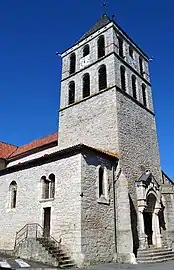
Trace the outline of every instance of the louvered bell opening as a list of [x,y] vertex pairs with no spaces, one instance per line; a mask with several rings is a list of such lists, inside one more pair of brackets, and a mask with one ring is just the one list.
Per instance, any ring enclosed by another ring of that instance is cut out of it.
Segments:
[[143,104],[146,108],[147,106],[147,102],[146,91],[146,87],[143,83],[142,88],[142,92],[143,100]]
[[83,98],[90,96],[90,78],[89,74],[85,74],[87,75],[84,75],[83,82]]
[[74,103],[75,101],[75,84],[76,83],[72,82],[69,84],[69,105]]
[[107,88],[107,80],[106,69],[106,65],[105,67],[104,65],[100,67],[99,72],[99,90],[103,90],[103,89]]
[[76,56],[74,52],[70,57],[70,74],[71,74],[75,73],[76,67]]
[[136,100],[137,98],[136,85],[136,78],[133,74],[132,79],[132,88],[133,96]]
[[126,84],[125,73],[125,69],[122,65],[120,69],[121,77],[121,89],[124,91],[126,91]]
[[98,44],[98,58],[102,58],[101,57],[105,56],[105,43],[104,36],[100,36],[102,37],[99,37]]

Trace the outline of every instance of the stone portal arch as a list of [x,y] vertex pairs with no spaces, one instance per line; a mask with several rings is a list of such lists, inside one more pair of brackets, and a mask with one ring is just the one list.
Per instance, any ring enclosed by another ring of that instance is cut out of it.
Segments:
[[138,209],[139,225],[139,238],[140,248],[144,249],[147,248],[152,245],[156,247],[161,247],[162,245],[161,240],[161,236],[159,222],[159,212],[161,209],[161,197],[160,186],[154,178],[151,173],[148,172],[143,174],[138,181],[135,182],[136,186],[137,198]]

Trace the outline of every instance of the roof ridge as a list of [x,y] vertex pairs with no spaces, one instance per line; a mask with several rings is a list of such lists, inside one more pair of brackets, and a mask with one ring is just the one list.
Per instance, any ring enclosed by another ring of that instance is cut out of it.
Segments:
[[22,145],[18,146],[18,148],[23,147],[26,145],[27,145],[34,142],[42,139],[55,134],[59,132],[53,132],[53,133],[46,135],[37,139],[35,139],[29,142]]
[[11,146],[18,147],[18,146],[13,144],[1,141],[0,142],[1,143]]

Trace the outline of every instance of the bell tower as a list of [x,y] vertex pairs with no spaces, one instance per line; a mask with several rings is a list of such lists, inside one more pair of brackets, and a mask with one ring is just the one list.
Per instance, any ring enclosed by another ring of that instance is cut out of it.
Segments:
[[80,143],[83,143],[98,148],[118,151],[117,131],[116,94],[115,88],[116,82],[114,47],[114,39],[113,22],[104,14],[97,23],[85,34],[81,38],[76,44],[66,51],[62,53],[62,70],[61,93],[61,97],[59,119],[59,147],[60,149]]
[[161,174],[157,135],[156,134],[156,125],[153,107],[151,86],[148,66],[149,62],[149,58],[123,30],[116,22],[110,19],[107,15],[103,15],[95,25],[86,33],[70,48],[62,53],[62,66],[61,97],[59,117],[59,149],[61,149],[81,143],[105,150],[117,152],[120,156],[120,162],[125,169],[126,173],[130,178],[130,182],[139,178],[142,172],[142,168],[149,170],[156,175],[157,181],[161,181]]

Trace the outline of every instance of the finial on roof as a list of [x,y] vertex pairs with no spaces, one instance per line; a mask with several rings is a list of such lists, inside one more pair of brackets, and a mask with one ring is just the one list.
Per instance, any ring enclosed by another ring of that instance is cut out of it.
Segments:
[[103,16],[106,16],[107,14],[107,8],[108,4],[107,6],[107,1],[105,0],[103,0]]

